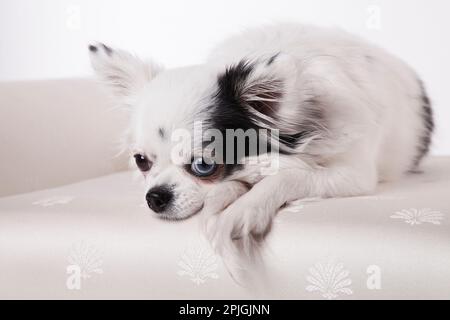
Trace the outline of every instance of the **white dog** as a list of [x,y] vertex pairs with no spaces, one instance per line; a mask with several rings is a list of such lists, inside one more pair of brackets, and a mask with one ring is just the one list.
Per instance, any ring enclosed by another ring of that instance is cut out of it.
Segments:
[[[416,73],[405,63],[381,49],[343,31],[308,26],[278,25],[248,31],[229,39],[218,46],[204,64],[166,71],[155,63],[145,62],[126,52],[98,43],[89,47],[94,69],[114,91],[118,102],[131,108],[131,124],[128,139],[130,149],[138,167],[146,179],[146,199],[150,208],[157,216],[167,219],[184,219],[202,210],[209,217],[208,232],[219,250],[231,244],[246,249],[259,242],[270,229],[272,219],[285,204],[303,198],[349,197],[373,193],[379,182],[395,179],[410,171],[414,171],[428,151],[434,126],[430,102]],[[223,144],[211,153],[206,142],[216,142],[221,133]],[[236,147],[237,132],[245,134],[245,145]],[[256,144],[248,139],[251,131],[257,132]],[[188,140],[177,138],[190,134]],[[267,167],[276,169],[265,172]]]

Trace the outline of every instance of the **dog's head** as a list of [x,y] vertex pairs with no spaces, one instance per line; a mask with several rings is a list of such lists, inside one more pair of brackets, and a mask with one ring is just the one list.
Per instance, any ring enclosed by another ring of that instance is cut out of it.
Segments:
[[[94,69],[112,90],[118,103],[130,107],[131,121],[128,147],[136,167],[142,172],[146,182],[146,200],[151,210],[160,217],[168,219],[184,219],[194,214],[202,208],[207,193],[216,185],[228,180],[240,180],[250,185],[258,181],[265,174],[263,168],[272,168],[274,149],[287,153],[304,137],[293,127],[289,127],[290,120],[295,115],[290,113],[288,92],[295,81],[295,65],[286,57],[276,54],[239,61],[229,66],[203,65],[167,70],[151,62],[145,62],[125,51],[113,49],[102,44],[89,45],[91,59]],[[270,153],[269,161],[253,161],[250,165],[246,160],[257,159]],[[274,133],[273,128],[283,129],[278,133]]]

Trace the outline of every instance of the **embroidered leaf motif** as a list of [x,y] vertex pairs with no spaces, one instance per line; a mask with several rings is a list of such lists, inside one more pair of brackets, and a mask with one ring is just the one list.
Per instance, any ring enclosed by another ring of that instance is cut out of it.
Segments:
[[390,217],[393,219],[397,219],[404,220],[408,224],[412,226],[420,225],[428,223],[435,225],[440,225],[446,216],[442,213],[428,208],[424,209],[419,209],[413,208],[411,209],[407,209],[400,211],[396,212],[395,214]]
[[58,205],[64,205],[70,203],[72,200],[73,202],[74,197],[66,196],[57,196],[49,198],[33,202],[32,204],[35,205],[45,207],[53,206]]
[[94,274],[103,274],[103,269],[101,268],[103,261],[100,256],[99,252],[96,247],[83,241],[76,243],[72,246],[70,253],[68,257],[68,261],[70,265],[77,265],[81,270],[81,277],[84,279],[90,278]]
[[209,279],[218,279],[219,277],[216,271],[218,268],[217,257],[207,245],[206,243],[197,243],[187,247],[185,251],[182,255],[178,265],[181,269],[176,273],[180,276],[185,276],[189,277],[191,281],[198,285],[204,284]]
[[349,277],[349,271],[345,269],[343,263],[334,263],[331,259],[325,262],[319,262],[309,269],[309,275],[305,278],[309,284],[305,289],[309,292],[319,292],[323,298],[330,300],[336,299],[341,295],[352,295],[353,293],[350,287],[353,283]]

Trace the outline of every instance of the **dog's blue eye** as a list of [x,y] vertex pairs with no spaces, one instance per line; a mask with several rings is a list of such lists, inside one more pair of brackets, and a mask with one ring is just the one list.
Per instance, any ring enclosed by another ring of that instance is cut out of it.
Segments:
[[216,172],[217,168],[217,166],[214,162],[209,163],[205,162],[203,158],[197,158],[195,159],[194,159],[191,165],[191,172],[195,175],[199,177],[208,177],[212,175]]

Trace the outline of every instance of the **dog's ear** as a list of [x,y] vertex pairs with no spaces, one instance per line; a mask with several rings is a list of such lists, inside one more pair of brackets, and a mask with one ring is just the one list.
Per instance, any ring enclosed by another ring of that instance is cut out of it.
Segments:
[[279,54],[255,60],[243,60],[238,63],[227,68],[225,72],[218,77],[219,94],[219,99],[224,100],[228,100],[228,105],[241,106],[259,118],[269,120],[275,115],[282,103],[286,98],[292,87],[297,75],[295,62],[292,57],[286,54],[280,53]]
[[150,62],[145,62],[133,55],[123,50],[114,49],[101,43],[97,43],[89,45],[89,50],[91,62],[94,70],[113,92],[118,97],[127,97],[143,88],[149,82],[154,78],[156,74],[162,70],[162,67]]

